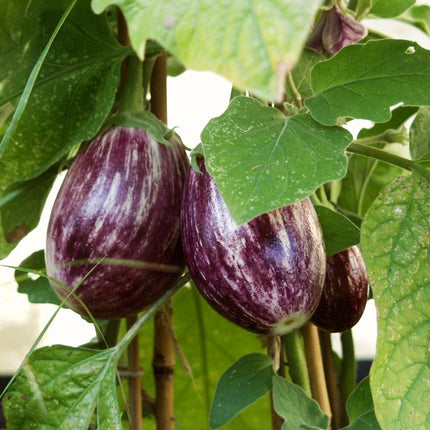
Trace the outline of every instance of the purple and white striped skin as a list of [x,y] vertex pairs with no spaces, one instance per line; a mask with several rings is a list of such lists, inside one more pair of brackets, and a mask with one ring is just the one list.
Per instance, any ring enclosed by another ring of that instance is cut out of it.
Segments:
[[[189,166],[188,158],[179,140],[171,139],[172,147],[157,142],[144,130],[129,127],[117,126],[98,137],[79,154],[67,173],[53,207],[47,232],[46,264],[52,287],[62,300],[68,293],[54,279],[72,289],[81,282],[76,292],[95,318],[108,319],[124,317],[138,312],[147,307],[162,295],[183,269],[183,258],[179,243],[180,227],[180,211],[183,186]],[[94,265],[94,261],[102,257],[168,265],[157,270],[149,270],[117,264],[100,264],[82,283],[83,279]],[[67,305],[80,314],[88,315],[76,299],[69,298]],[[91,258],[92,264],[81,262]]]
[[356,245],[327,258],[326,273],[326,277],[322,296],[319,304],[311,320],[316,325],[323,330],[331,332],[342,332],[351,328],[359,321],[364,311],[368,297],[368,278],[366,266],[360,250]]
[[200,292],[212,307],[223,316],[241,327],[260,334],[282,335],[300,327],[309,320],[319,301],[324,281],[326,256],[322,233],[315,211],[309,199],[263,214],[240,226],[236,224],[219,192],[217,185],[206,169],[203,159],[198,159],[202,175],[192,168],[185,184],[182,208],[182,236],[185,260],[191,275]]

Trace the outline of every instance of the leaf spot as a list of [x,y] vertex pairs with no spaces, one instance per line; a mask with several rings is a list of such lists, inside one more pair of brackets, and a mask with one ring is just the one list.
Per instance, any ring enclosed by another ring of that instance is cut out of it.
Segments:
[[405,52],[407,55],[414,54],[416,52],[414,47],[413,46],[409,46],[406,50]]

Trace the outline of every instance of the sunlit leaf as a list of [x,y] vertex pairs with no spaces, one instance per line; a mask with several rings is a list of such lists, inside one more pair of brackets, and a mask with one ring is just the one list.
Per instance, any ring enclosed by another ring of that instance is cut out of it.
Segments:
[[419,176],[412,175],[405,177],[400,177],[389,185],[374,202],[362,222],[362,239],[361,243],[378,312],[378,338],[376,356],[371,369],[370,380],[376,416],[382,428],[398,429],[405,428],[426,428],[430,419],[430,411],[428,407],[430,400],[429,336],[430,328],[430,261],[429,257],[430,241],[430,183]]
[[208,0],[196,2],[192,0],[171,0],[162,2],[151,0],[143,2],[138,0],[93,0],[92,4],[95,11],[100,14],[108,5],[115,4],[121,8],[128,23],[131,42],[134,49],[142,56],[146,39],[155,39],[182,62],[188,68],[198,70],[209,70],[219,74],[230,80],[237,88],[247,90],[267,100],[282,96],[286,71],[295,64],[299,57],[319,4],[320,0],[304,0],[300,2],[289,0],[232,1],[224,0],[216,2]]
[[221,193],[233,216],[239,224],[243,223],[262,213],[296,202],[311,194],[318,186],[330,180],[340,178],[345,175],[347,164],[345,149],[352,138],[347,130],[337,127],[325,127],[316,122],[307,114],[299,114],[288,118],[276,109],[265,106],[253,98],[243,97],[234,98],[228,108],[220,117],[212,119],[201,134],[207,169],[216,181]]
[[9,429],[14,430],[46,429],[50,428],[82,430],[87,430],[95,412],[96,405],[100,405],[96,412],[97,421],[104,424],[99,428],[117,430],[122,429],[116,395],[115,368],[115,361],[110,350],[99,351],[56,345],[51,347],[44,347],[33,352],[23,367],[14,383],[5,395],[3,406]]

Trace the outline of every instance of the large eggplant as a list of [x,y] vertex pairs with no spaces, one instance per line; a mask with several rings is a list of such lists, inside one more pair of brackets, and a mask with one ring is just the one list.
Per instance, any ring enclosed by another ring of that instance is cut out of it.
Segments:
[[312,318],[312,322],[321,329],[331,332],[341,332],[352,328],[360,319],[364,311],[368,297],[368,277],[366,267],[360,250],[356,245],[327,258],[326,277],[322,296],[319,304]]
[[309,320],[319,301],[324,281],[326,256],[322,233],[315,211],[309,199],[263,214],[240,226],[236,224],[219,192],[217,185],[205,168],[204,161],[201,157],[198,161],[201,173],[191,169],[185,185],[182,208],[182,236],[185,259],[191,275],[201,293],[215,310],[229,320],[250,331],[262,334],[282,335],[299,327]]
[[[53,288],[60,298],[64,298],[70,290],[77,286],[76,293],[95,318],[106,319],[123,317],[139,312],[159,298],[173,280],[177,277],[183,263],[181,246],[179,242],[181,197],[189,163],[183,147],[175,137],[171,139],[172,146],[158,143],[145,131],[137,128],[117,126],[100,135],[81,151],[67,173],[53,207],[47,233],[46,260],[47,271]],[[83,315],[88,314],[77,299],[70,297],[66,305]],[[140,268],[128,263],[122,265],[120,260],[131,260],[141,263]],[[95,267],[95,263],[104,258],[109,258]]]

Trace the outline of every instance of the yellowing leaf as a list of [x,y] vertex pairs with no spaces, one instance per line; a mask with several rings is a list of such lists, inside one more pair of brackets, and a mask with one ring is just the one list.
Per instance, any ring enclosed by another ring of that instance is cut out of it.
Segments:
[[143,1],[135,0],[93,0],[92,5],[95,12],[100,14],[109,4],[115,4],[120,7],[128,23],[131,43],[138,54],[143,57],[145,41],[152,38],[156,40],[183,63],[188,68],[198,70],[209,70],[219,74],[232,81],[235,87],[250,91],[267,100],[280,99],[283,93],[286,72],[294,66],[301,52],[316,11],[321,2],[317,0],[304,0],[299,2],[291,0],[261,0],[257,1],[245,0],[238,1],[222,0],[215,1],[207,0],[196,1],[192,0]]

